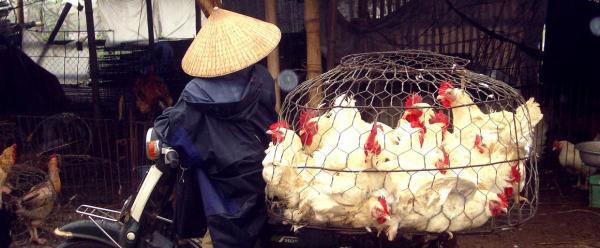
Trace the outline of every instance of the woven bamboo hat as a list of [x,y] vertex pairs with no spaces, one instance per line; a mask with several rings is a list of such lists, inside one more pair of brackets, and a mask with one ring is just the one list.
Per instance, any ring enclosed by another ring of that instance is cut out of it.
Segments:
[[183,69],[188,75],[199,77],[216,77],[232,73],[245,68],[257,62],[267,56],[278,44],[281,37],[281,33],[278,27],[272,24],[247,16],[215,7],[211,14],[200,30],[183,57],[182,64]]

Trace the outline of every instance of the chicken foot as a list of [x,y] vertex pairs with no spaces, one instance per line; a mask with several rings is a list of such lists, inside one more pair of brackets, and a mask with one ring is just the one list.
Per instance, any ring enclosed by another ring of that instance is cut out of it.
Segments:
[[515,194],[513,198],[514,198],[513,200],[515,201],[516,205],[519,205],[524,202],[528,204],[532,204],[531,203],[529,199],[522,196],[518,194]]
[[589,189],[588,184],[589,177],[585,176],[584,182],[582,185],[581,180],[582,175],[578,175],[578,177],[577,184],[573,186],[575,188],[581,190],[587,190]]
[[439,237],[446,240],[452,240],[454,238],[454,234],[453,233],[449,231],[444,231],[446,232],[441,233]]
[[0,193],[5,194],[10,194],[12,192],[12,188],[10,186],[6,185],[2,186],[0,188]]
[[39,237],[38,232],[38,228],[42,223],[41,221],[37,220],[33,221],[28,226],[30,237],[30,241],[38,244],[41,245],[45,244],[47,241],[46,239],[40,238]]

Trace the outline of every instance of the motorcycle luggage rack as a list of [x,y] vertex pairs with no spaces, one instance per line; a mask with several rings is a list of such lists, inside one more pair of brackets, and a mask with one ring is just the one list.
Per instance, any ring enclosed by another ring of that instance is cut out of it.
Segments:
[[118,222],[118,220],[122,212],[118,211],[89,205],[81,205],[76,209],[76,213],[87,216],[93,218],[105,220],[114,222]]

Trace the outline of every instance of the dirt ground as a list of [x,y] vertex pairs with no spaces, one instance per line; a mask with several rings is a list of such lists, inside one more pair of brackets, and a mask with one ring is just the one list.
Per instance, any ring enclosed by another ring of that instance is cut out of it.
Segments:
[[[574,181],[555,180],[550,175],[547,180],[542,180],[540,187],[540,202],[536,216],[518,228],[510,230],[500,231],[487,235],[456,235],[459,247],[472,248],[484,247],[488,248],[503,247],[517,248],[540,247],[600,247],[600,236],[598,236],[598,228],[600,228],[600,209],[587,208],[588,198],[587,191],[582,191],[568,186]],[[12,247],[31,247],[35,248],[48,247],[56,247],[62,240],[54,236],[52,232],[54,228],[68,222],[81,218],[74,210],[74,205],[65,205],[56,211],[41,229],[41,237],[48,239],[48,243],[44,245],[33,245],[27,241],[28,236],[26,232],[14,233],[14,243]],[[559,190],[558,184],[562,185]]]
[[501,231],[488,235],[466,236],[458,236],[458,243],[460,247],[484,247],[488,248],[503,247],[523,248],[528,247],[600,247],[600,236],[598,236],[598,229],[600,226],[600,209],[587,208],[587,192],[578,192],[576,189],[571,192],[562,192],[570,195],[564,198],[559,197],[543,196],[552,192],[541,192],[540,202],[536,216],[518,228],[513,230]]
[[488,248],[503,247],[521,248],[530,247],[553,247],[578,247],[582,248],[593,247],[600,247],[600,237],[597,232],[600,227],[600,208],[588,208],[588,191],[577,189],[571,186],[577,181],[576,177],[568,175],[562,170],[555,170],[541,173],[540,188],[538,211],[532,219],[515,229],[497,232],[490,235],[462,236],[458,238],[459,247],[484,247]]

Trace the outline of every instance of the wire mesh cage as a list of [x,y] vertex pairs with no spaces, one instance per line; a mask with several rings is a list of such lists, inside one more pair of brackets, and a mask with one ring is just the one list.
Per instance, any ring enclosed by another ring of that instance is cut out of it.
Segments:
[[534,128],[543,116],[537,103],[532,99],[526,101],[512,88],[503,82],[465,70],[468,60],[417,50],[349,55],[343,58],[339,66],[302,84],[289,94],[284,101],[280,120],[268,128],[273,139],[263,161],[263,177],[267,183],[266,191],[271,216],[291,224],[296,228],[307,227],[343,231],[385,231],[391,241],[399,233],[427,233],[488,231],[515,226],[531,218],[536,212],[538,189],[537,160],[533,139]]

